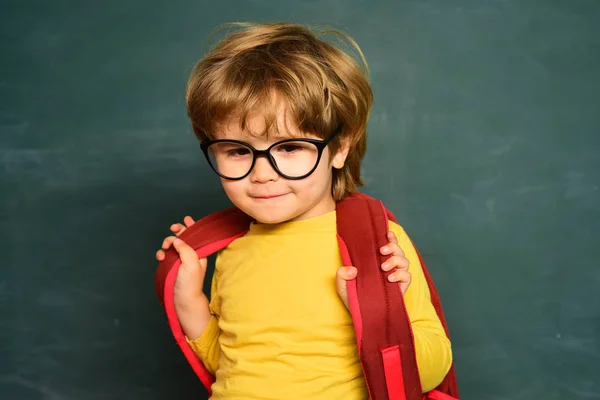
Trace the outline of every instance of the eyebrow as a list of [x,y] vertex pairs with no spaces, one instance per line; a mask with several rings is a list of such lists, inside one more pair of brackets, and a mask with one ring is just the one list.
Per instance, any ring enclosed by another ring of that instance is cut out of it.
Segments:
[[303,133],[299,135],[287,134],[281,135],[280,133],[268,135],[268,139],[264,139],[266,135],[262,134],[258,135],[254,135],[244,132],[242,138],[238,137],[228,137],[228,135],[218,134],[214,135],[214,140],[236,140],[248,143],[251,142],[246,139],[255,139],[259,140],[262,139],[268,142],[277,142],[282,140],[295,139],[323,139],[315,135],[305,134]]

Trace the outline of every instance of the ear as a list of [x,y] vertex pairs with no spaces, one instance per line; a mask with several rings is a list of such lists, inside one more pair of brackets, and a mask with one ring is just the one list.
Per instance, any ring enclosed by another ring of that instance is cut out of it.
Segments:
[[350,141],[347,139],[342,139],[339,147],[336,153],[333,155],[331,165],[332,163],[333,168],[340,169],[344,166],[346,159],[350,149]]

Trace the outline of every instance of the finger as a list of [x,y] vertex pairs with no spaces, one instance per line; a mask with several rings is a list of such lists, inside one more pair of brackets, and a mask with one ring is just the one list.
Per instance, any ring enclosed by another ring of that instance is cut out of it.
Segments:
[[173,233],[177,234],[181,234],[186,228],[183,224],[179,223],[171,225],[170,229]]
[[410,285],[412,279],[412,275],[407,271],[401,270],[397,270],[397,271],[393,273],[388,276],[388,280],[391,282],[399,283],[402,293],[404,294]]
[[411,279],[411,273],[405,270],[396,270],[388,276],[388,280],[391,282],[401,282],[410,281]]
[[169,236],[164,239],[161,247],[163,250],[167,250],[170,248],[174,241],[177,237],[175,236]]
[[383,271],[389,271],[395,268],[401,270],[408,270],[410,263],[406,257],[402,256],[393,256],[382,263],[381,267]]
[[352,267],[340,267],[336,273],[336,287],[338,294],[342,300],[347,309],[348,307],[349,309],[348,298],[347,281],[352,279],[356,276],[357,272],[356,268]]
[[173,242],[174,247],[179,254],[181,260],[183,264],[193,265],[199,263],[198,257],[195,251],[187,244],[183,240],[176,238]]
[[165,254],[163,250],[161,249],[156,252],[156,258],[159,262],[160,261],[164,260],[165,256]]
[[184,217],[184,222],[186,227],[188,228],[194,224],[195,222],[193,218],[189,216],[185,216],[187,217]]
[[337,271],[336,275],[337,275],[338,280],[340,279],[344,281],[351,280],[355,278],[356,278],[357,273],[357,269],[354,267],[350,266],[346,266],[344,267],[340,267]]
[[393,231],[389,231],[387,235],[388,240],[392,243],[398,244],[398,241]]
[[391,242],[380,248],[380,251],[382,255],[389,255],[391,254],[404,256],[404,253],[397,243],[396,243]]

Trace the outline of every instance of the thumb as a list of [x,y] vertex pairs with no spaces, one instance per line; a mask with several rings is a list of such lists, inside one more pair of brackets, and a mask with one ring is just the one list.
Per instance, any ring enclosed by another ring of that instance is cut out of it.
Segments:
[[338,294],[341,298],[345,306],[349,309],[349,304],[347,286],[347,281],[356,278],[357,273],[357,269],[354,267],[348,266],[338,268],[336,275],[336,287]]
[[173,245],[180,257],[182,264],[183,268],[188,268],[197,266],[200,267],[200,271],[202,272],[202,277],[203,279],[206,268],[207,263],[206,258],[199,259],[197,253],[189,245],[179,238],[174,240]]
[[195,262],[196,258],[196,254],[194,250],[185,242],[181,238],[176,238],[173,242],[174,247],[178,253],[183,263],[188,263]]

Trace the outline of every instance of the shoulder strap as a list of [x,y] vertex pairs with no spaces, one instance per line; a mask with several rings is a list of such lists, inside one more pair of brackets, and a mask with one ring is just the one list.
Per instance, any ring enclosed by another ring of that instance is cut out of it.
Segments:
[[342,255],[345,265],[353,265],[359,270],[356,280],[348,282],[348,293],[351,312],[355,327],[359,354],[370,395],[373,400],[395,399],[420,400],[422,395],[416,360],[410,323],[406,315],[403,297],[397,284],[388,282],[387,277],[391,272],[383,272],[379,267],[383,261],[379,248],[387,243],[388,215],[380,202],[361,194],[355,194],[339,202],[337,206],[337,227]]
[[[419,400],[423,398],[418,371],[411,327],[399,286],[388,281],[387,277],[391,272],[383,272],[379,267],[384,260],[378,249],[387,243],[388,220],[396,221],[395,216],[383,206],[382,202],[360,193],[356,193],[337,203],[337,227],[341,253],[345,265],[353,265],[359,269],[358,278],[348,283],[348,293],[351,312],[355,327],[359,354],[371,399],[376,400]],[[435,393],[431,392],[430,398],[458,398],[453,368]],[[431,293],[433,303],[447,332],[447,330],[437,291],[422,259],[419,255]]]
[[[234,240],[247,232],[252,219],[237,208],[231,208],[212,214],[196,222],[179,237],[193,248],[200,258],[206,257],[225,247]],[[194,353],[186,339],[176,314],[173,299],[173,291],[176,277],[181,261],[177,252],[172,248],[166,252],[165,259],[159,263],[155,278],[155,288],[160,302],[164,307],[170,327],[177,342],[189,363],[211,395],[211,386],[214,381],[214,377],[207,370]]]

